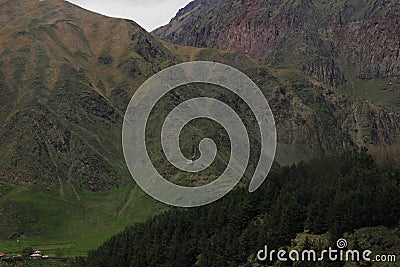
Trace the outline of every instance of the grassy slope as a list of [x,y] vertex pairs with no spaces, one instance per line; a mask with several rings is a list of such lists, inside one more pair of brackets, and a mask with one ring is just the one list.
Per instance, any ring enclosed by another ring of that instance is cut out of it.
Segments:
[[[45,1],[26,0],[16,1],[0,0],[0,151],[0,179],[2,183],[0,195],[0,251],[18,254],[29,245],[53,255],[55,248],[62,247],[66,255],[85,255],[88,250],[96,247],[108,237],[138,221],[142,221],[166,208],[146,195],[134,185],[127,170],[122,154],[121,139],[121,129],[123,113],[130,96],[143,80],[159,70],[178,61],[167,50],[134,22],[109,18],[78,8],[64,1],[53,0]],[[95,193],[90,191],[107,191]]]
[[393,79],[376,79],[364,80],[356,78],[352,80],[347,82],[341,89],[342,92],[350,96],[358,98],[364,100],[369,100],[377,104],[390,111],[400,113],[400,81]]
[[[23,248],[30,246],[53,256],[56,248],[62,248],[65,255],[85,255],[87,251],[98,246],[110,236],[119,232],[126,226],[134,223],[143,221],[165,209],[166,207],[150,198],[136,186],[122,188],[100,193],[95,193],[87,191],[80,192],[81,199],[80,203],[73,198],[61,198],[57,192],[39,192],[31,191],[25,188],[6,184],[8,193],[0,197],[0,203],[13,202],[18,216],[25,216],[30,220],[22,220],[1,232],[0,251],[9,254],[19,254]],[[11,234],[22,231],[26,234],[13,240],[7,239]]]

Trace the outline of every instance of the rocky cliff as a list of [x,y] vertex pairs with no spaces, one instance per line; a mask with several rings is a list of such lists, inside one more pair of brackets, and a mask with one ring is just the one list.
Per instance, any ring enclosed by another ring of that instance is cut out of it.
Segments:
[[400,58],[399,54],[400,44],[400,3],[396,0],[372,0],[350,1],[339,0],[331,1],[286,0],[282,1],[260,0],[255,1],[235,0],[221,2],[196,0],[178,13],[169,24],[154,31],[154,34],[163,39],[177,44],[201,47],[210,47],[230,51],[241,51],[256,59],[274,66],[299,66],[312,76],[325,83],[335,86],[341,85],[345,80],[345,76],[358,76],[363,78],[394,77],[400,75]]

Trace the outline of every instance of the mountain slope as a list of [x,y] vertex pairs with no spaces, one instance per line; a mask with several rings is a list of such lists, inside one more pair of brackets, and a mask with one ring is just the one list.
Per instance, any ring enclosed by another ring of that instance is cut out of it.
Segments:
[[398,77],[400,73],[400,64],[399,46],[400,36],[399,24],[400,4],[397,0],[327,1],[287,0],[283,1],[260,0],[256,1],[237,0],[225,1],[203,1],[196,0],[179,12],[168,25],[156,29],[153,33],[163,39],[177,44],[201,47],[210,47],[230,51],[235,50],[247,53],[252,57],[273,65],[296,65],[303,68],[305,72],[322,81],[333,86],[340,86],[348,79],[359,77],[363,79],[393,77]]
[[0,131],[0,148],[3,152],[0,158],[0,172],[7,181],[20,184],[32,183],[49,188],[57,186],[62,193],[66,184],[97,191],[111,188],[129,181],[122,154],[120,132],[123,114],[130,97],[134,91],[146,77],[178,61],[171,53],[134,22],[125,20],[108,18],[82,9],[63,1],[11,1],[1,0],[0,5]]
[[276,157],[277,161],[284,164],[295,162],[312,156],[344,150],[354,147],[367,147],[374,151],[381,150],[381,157],[385,157],[385,161],[396,158],[399,153],[394,151],[386,152],[387,147],[396,146],[400,140],[400,117],[398,113],[388,111],[369,101],[361,100],[341,94],[337,89],[319,82],[313,78],[306,75],[296,68],[270,68],[246,57],[242,52],[226,52],[217,50],[174,45],[165,42],[164,45],[184,61],[191,60],[215,60],[239,68],[252,78],[264,93],[268,100],[275,117],[278,135],[278,149]]
[[121,131],[124,112],[130,98],[141,83],[151,75],[168,66],[180,62],[171,52],[133,21],[110,18],[84,10],[65,1],[50,0],[46,1],[28,0],[14,1],[0,0],[0,189],[0,250],[10,254],[19,254],[24,247],[35,245],[37,249],[47,251],[53,256],[55,247],[62,248],[67,255],[82,255],[128,225],[146,219],[166,208],[149,197],[135,186],[124,161],[121,143]]
[[[398,141],[400,130],[398,116],[364,101],[349,100],[330,87],[324,85],[294,69],[271,69],[248,58],[242,53],[230,53],[220,56],[218,50],[199,50],[194,53],[192,48],[175,47],[158,41],[132,21],[108,18],[82,9],[63,1],[10,1],[2,0],[0,20],[0,88],[0,147],[3,152],[0,158],[0,173],[2,180],[21,185],[29,184],[59,190],[61,195],[71,190],[75,193],[81,188],[96,191],[108,189],[131,183],[122,154],[120,134],[123,114],[130,97],[138,86],[152,74],[170,65],[189,60],[215,60],[225,62],[246,72],[259,85],[270,102],[277,120],[280,152],[277,157],[282,163],[297,161],[309,154],[316,154],[348,148],[353,146],[392,145]],[[212,12],[222,3],[218,1],[192,2],[192,12]],[[166,96],[167,103],[156,112],[153,119],[160,121],[173,106],[183,101]],[[180,94],[186,98],[205,93],[203,88],[188,90],[181,87]],[[153,145],[154,161],[165,162],[158,152],[159,146]],[[148,129],[152,137],[157,138],[158,122]],[[256,125],[249,125],[252,138],[257,141]],[[215,95],[226,99],[226,94],[221,90]],[[194,144],[189,144],[182,149],[190,151]],[[233,102],[233,96],[228,96],[228,102]],[[246,107],[241,103],[238,112]],[[208,131],[200,127],[199,133]],[[204,11],[200,6],[208,4]],[[215,130],[217,139],[220,134]]]
[[[153,74],[168,66],[189,60],[206,60],[222,62],[242,70],[258,84],[270,103],[277,123],[278,143],[277,163],[288,164],[316,155],[327,154],[360,146],[369,146],[377,150],[399,142],[400,124],[399,116],[369,102],[348,98],[340,94],[334,87],[322,83],[295,68],[273,68],[248,57],[246,53],[178,46],[158,40],[131,21],[109,18],[82,9],[67,2],[55,0],[42,1],[30,0],[13,1],[0,0],[0,239],[0,249],[58,241],[75,244],[73,249],[89,249],[126,226],[166,209],[146,195],[133,184],[124,162],[121,144],[121,130],[124,111],[130,98],[141,83]],[[199,96],[215,97],[229,104],[243,119],[248,129],[252,148],[252,156],[245,178],[251,177],[258,159],[259,143],[259,132],[253,116],[246,105],[236,96],[220,88],[196,85],[178,88],[164,97],[156,107],[148,123],[148,142],[149,154],[158,170],[167,178],[181,184],[204,184],[216,178],[223,171],[230,153],[229,141],[222,127],[210,122],[198,121],[183,130],[181,145],[184,155],[194,158],[199,157],[197,145],[205,136],[220,142],[217,159],[211,168],[197,174],[182,173],[167,162],[160,145],[160,128],[167,114],[177,105],[187,99]]]

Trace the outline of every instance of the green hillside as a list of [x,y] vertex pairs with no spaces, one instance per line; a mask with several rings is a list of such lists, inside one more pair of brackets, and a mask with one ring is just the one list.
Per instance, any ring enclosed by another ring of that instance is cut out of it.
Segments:
[[36,250],[40,250],[54,256],[56,248],[61,248],[64,254],[68,256],[85,255],[87,251],[99,245],[112,235],[117,233],[126,226],[138,222],[142,222],[167,208],[149,197],[135,186],[126,187],[105,192],[96,192],[84,191],[80,192],[80,202],[73,197],[61,197],[58,192],[33,191],[26,188],[2,183],[2,193],[0,197],[1,207],[0,211],[2,215],[0,219],[1,232],[0,239],[0,251],[9,255],[18,255],[25,247],[32,247]]

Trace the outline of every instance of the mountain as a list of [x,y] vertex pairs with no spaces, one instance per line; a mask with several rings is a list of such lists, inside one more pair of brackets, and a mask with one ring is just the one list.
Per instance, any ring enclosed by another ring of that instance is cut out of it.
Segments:
[[[2,0],[0,22],[0,94],[0,147],[3,152],[0,158],[0,172],[3,180],[20,185],[32,184],[49,189],[58,188],[61,194],[70,187],[74,191],[80,188],[99,191],[131,183],[122,154],[120,134],[123,114],[130,97],[142,82],[156,72],[168,66],[187,60],[182,54],[191,53],[191,48],[174,50],[167,44],[158,41],[132,21],[109,18],[84,10],[67,2],[54,0],[44,1],[23,0],[18,2]],[[353,146],[392,145],[398,141],[399,125],[398,115],[386,111],[368,102],[348,100],[328,85],[320,84],[311,77],[303,75],[292,68],[270,69],[264,65],[249,59],[243,54],[233,52],[219,60],[240,68],[258,83],[270,102],[277,120],[279,140],[281,144],[278,159],[285,153],[296,162],[296,155],[301,158],[310,153],[323,153]],[[212,12],[225,6],[222,1],[195,1],[177,14],[181,18],[188,9],[192,12]],[[216,49],[209,55],[199,50],[198,60],[218,60]],[[233,5],[243,8],[254,5],[244,1]],[[206,35],[200,38],[205,41],[221,39]],[[159,120],[166,111],[165,107],[156,116]],[[258,59],[258,54],[249,51],[249,55]],[[197,18],[194,14],[190,13],[190,19]],[[178,102],[170,101],[171,106]],[[154,157],[159,160],[158,152]]]
[[347,96],[334,87],[322,83],[298,69],[291,67],[272,68],[252,60],[244,60],[246,54],[236,51],[219,51],[214,49],[183,46],[164,43],[175,54],[184,61],[191,60],[214,60],[225,63],[243,70],[260,88],[265,93],[275,117],[278,135],[278,147],[276,159],[279,163],[286,164],[295,162],[315,156],[358,147],[367,147],[373,152],[377,152],[380,158],[386,161],[395,162],[399,152],[399,113],[387,110],[369,100],[361,100],[357,98]]
[[[241,51],[262,62],[274,66],[295,66],[320,81],[335,87],[346,86],[348,90],[356,89],[360,86],[367,87],[360,82],[375,79],[386,79],[383,87],[391,92],[380,91],[380,94],[395,99],[396,108],[400,107],[399,83],[400,67],[400,57],[399,50],[400,32],[399,28],[400,3],[395,0],[327,1],[287,0],[283,1],[265,0],[252,1],[240,0],[225,1],[205,0],[195,0],[177,13],[170,23],[154,31],[153,34],[174,44],[222,49],[228,51]],[[386,99],[384,103],[392,101]]]
[[32,184],[49,189],[58,187],[63,194],[64,187],[83,188],[97,191],[113,188],[118,184],[123,185],[129,183],[129,176],[126,170],[121,147],[121,128],[123,115],[130,97],[145,78],[167,66],[178,62],[174,55],[134,22],[126,20],[108,18],[82,9],[65,1],[50,0],[46,1],[34,1],[30,0],[14,1],[0,0],[0,149],[2,153],[0,160],[0,171],[3,180],[19,185]]
[[[367,129],[382,126],[382,121],[364,121],[360,118],[387,117],[383,114],[379,115],[370,109],[386,110],[389,117],[400,112],[400,87],[399,44],[400,40],[399,23],[400,3],[396,1],[365,0],[361,1],[310,1],[296,0],[274,1],[235,1],[195,0],[179,11],[170,23],[153,31],[154,35],[173,44],[240,52],[278,71],[290,70],[298,70],[321,84],[336,88],[334,96],[345,94],[347,100],[333,105],[338,108],[338,112],[328,117],[340,117],[339,122],[333,129],[345,129],[358,146],[374,144],[375,130]],[[392,141],[384,142],[385,148],[379,150],[381,155],[389,151],[399,151],[398,136],[395,132]],[[394,115],[389,132],[397,128]],[[314,103],[313,111],[319,110],[319,103]],[[285,125],[286,133],[291,131],[292,126]],[[295,133],[304,132],[304,129],[295,129]],[[315,126],[307,127],[314,133]],[[331,132],[328,136],[340,136]],[[291,79],[297,75],[287,74]],[[349,100],[353,103],[342,105]],[[321,90],[313,90],[314,95]],[[322,142],[327,135],[323,134]],[[356,100],[363,100],[361,104]],[[353,116],[353,112],[360,115]],[[304,121],[310,122],[309,118]]]
[[[133,21],[110,18],[93,13],[62,0],[26,0],[16,1],[0,0],[0,230],[0,251],[14,255],[21,253],[22,249],[36,243],[36,248],[54,255],[54,248],[61,248],[66,255],[82,255],[128,225],[159,213],[166,208],[153,200],[135,186],[126,166],[122,151],[121,138],[122,121],[126,107],[131,97],[140,84],[153,74],[166,67],[180,62],[168,49]],[[54,244],[48,252],[49,244]]]
[[[145,195],[134,183],[124,161],[121,142],[122,121],[127,104],[137,88],[153,74],[169,66],[186,61],[205,60],[221,62],[240,69],[256,82],[270,103],[277,123],[278,139],[277,163],[284,165],[339,151],[368,146],[384,162],[397,161],[400,150],[396,148],[400,137],[400,117],[398,111],[385,109],[372,101],[345,96],[333,83],[326,82],[296,66],[270,65],[252,51],[232,51],[176,45],[161,40],[148,33],[133,21],[111,18],[93,13],[61,0],[0,0],[0,236],[0,250],[13,248],[12,253],[30,244],[59,244],[71,255],[81,255],[132,223],[144,220],[168,208]],[[252,146],[251,159],[244,178],[250,178],[257,164],[260,142],[259,131],[253,114],[241,99],[221,88],[197,84],[179,87],[163,97],[150,116],[146,134],[149,155],[157,169],[168,179],[179,184],[205,184],[218,177],[225,168],[230,152],[229,141],[222,127],[211,121],[194,121],[191,127],[185,127],[180,141],[183,154],[189,158],[199,157],[198,144],[204,136],[219,141],[218,157],[210,168],[197,174],[182,173],[169,163],[163,154],[160,142],[161,123],[173,108],[188,99],[200,96],[214,97],[230,105],[245,122]],[[195,24],[203,18],[204,12],[215,12],[226,5],[221,1],[195,1],[179,13],[182,18],[189,8],[192,13],[181,20]],[[239,4],[244,8],[251,2]]]

